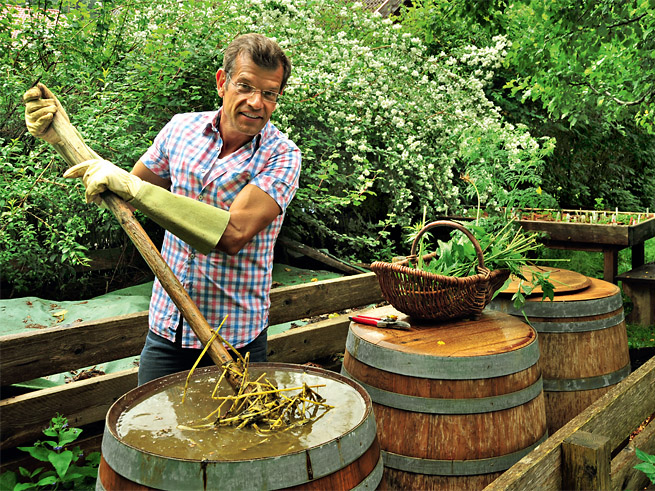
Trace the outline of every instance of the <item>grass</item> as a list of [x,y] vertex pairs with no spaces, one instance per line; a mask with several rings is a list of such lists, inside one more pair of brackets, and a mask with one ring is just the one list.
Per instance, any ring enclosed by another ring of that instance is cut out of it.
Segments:
[[628,342],[629,348],[636,348],[655,347],[655,325],[648,326],[644,326],[637,324],[626,324],[628,337]]

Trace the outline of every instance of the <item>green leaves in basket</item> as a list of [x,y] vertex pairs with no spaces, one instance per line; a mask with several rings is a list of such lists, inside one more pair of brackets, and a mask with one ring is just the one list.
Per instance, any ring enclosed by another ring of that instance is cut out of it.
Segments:
[[[510,221],[499,227],[497,221],[487,220],[480,220],[479,224],[468,223],[464,225],[474,236],[482,249],[484,264],[489,270],[500,269],[508,269],[514,274],[520,275],[521,268],[529,262],[529,253],[538,250],[541,246],[536,239],[536,234],[527,234],[517,227]],[[415,266],[425,271],[448,276],[463,277],[475,273],[478,265],[478,260],[473,243],[462,233],[456,230],[451,233],[451,239],[447,242],[439,240],[437,244],[436,257],[421,265],[418,261]],[[424,251],[426,236],[420,238],[419,252]]]
[[[527,296],[531,294],[535,287],[540,286],[543,293],[543,299],[554,297],[554,287],[549,278],[550,272],[525,267],[537,260],[531,257],[543,246],[537,240],[538,235],[534,233],[526,233],[512,221],[504,222],[494,218],[485,218],[473,223],[462,224],[472,233],[478,242],[482,251],[484,266],[491,270],[508,269],[510,273],[520,279],[518,289],[512,299],[516,309],[522,310]],[[445,276],[464,277],[476,273],[479,262],[472,241],[460,231],[453,230],[449,241],[437,240],[436,256],[422,261],[421,260],[426,253],[428,240],[427,233],[421,236],[418,246],[419,259],[413,266],[421,270]],[[526,269],[530,271],[530,279],[523,276]],[[504,289],[507,284],[497,291]]]

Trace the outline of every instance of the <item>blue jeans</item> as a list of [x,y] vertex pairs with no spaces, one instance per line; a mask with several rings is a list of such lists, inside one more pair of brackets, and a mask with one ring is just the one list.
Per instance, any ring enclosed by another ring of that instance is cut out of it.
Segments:
[[[140,357],[138,377],[138,385],[142,385],[154,379],[182,371],[191,369],[203,349],[187,348],[181,348],[181,339],[178,335],[174,343],[148,330],[146,341]],[[247,345],[236,350],[243,356],[250,351],[250,362],[265,362],[267,358],[267,329],[264,329],[260,335]],[[215,364],[206,352],[198,366],[209,366]]]

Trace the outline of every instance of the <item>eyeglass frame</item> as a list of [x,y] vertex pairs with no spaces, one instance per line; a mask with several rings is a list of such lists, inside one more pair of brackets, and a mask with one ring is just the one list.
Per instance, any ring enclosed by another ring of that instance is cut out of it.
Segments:
[[[234,82],[229,74],[226,75],[227,82],[232,84],[240,95],[248,95],[249,98],[253,96],[256,92],[260,92],[263,100],[267,101],[265,102],[277,103],[279,98],[282,94],[281,93],[269,90],[259,89],[255,87],[245,83],[238,83]],[[269,99],[266,94],[270,94],[275,96],[274,100]],[[249,88],[249,92],[240,92],[245,87]]]

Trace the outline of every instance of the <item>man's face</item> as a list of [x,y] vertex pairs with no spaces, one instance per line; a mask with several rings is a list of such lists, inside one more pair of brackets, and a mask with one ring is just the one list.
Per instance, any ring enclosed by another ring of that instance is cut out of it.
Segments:
[[[220,122],[220,129],[223,140],[227,143],[244,143],[260,132],[269,120],[276,106],[275,102],[268,101],[262,97],[261,90],[279,92],[283,77],[283,69],[281,65],[275,70],[270,70],[259,67],[247,55],[240,55],[236,60],[234,72],[230,78],[221,68],[216,74],[218,94],[223,98],[223,110]],[[252,94],[239,94],[235,84],[245,84],[258,89]]]

